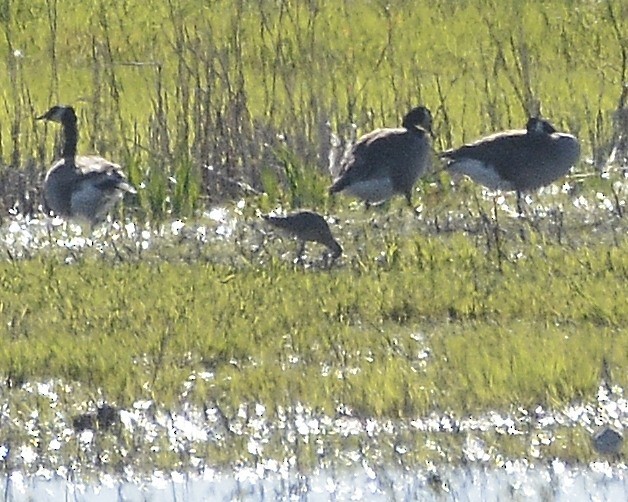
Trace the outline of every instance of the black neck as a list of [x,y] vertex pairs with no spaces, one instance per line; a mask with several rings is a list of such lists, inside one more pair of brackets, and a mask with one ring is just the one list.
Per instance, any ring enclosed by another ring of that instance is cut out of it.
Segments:
[[62,123],[64,138],[63,148],[62,153],[63,158],[76,157],[76,152],[78,137],[76,116],[73,117],[68,117],[63,119]]

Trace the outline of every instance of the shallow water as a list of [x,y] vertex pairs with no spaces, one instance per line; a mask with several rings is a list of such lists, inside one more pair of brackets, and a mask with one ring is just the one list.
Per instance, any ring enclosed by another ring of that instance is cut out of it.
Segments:
[[[56,410],[53,420],[41,420],[36,410],[26,415],[6,406],[0,416],[3,425],[0,452],[4,474],[0,496],[9,501],[36,500],[359,500],[625,500],[628,496],[628,468],[621,453],[609,456],[592,454],[593,462],[575,464],[552,456],[553,444],[569,438],[587,442],[593,450],[592,434],[604,425],[621,431],[628,427],[628,403],[621,388],[601,385],[595,402],[569,406],[561,410],[514,408],[510,413],[496,412],[458,417],[437,413],[406,420],[378,420],[355,416],[348,408],[342,408],[332,417],[300,405],[271,413],[261,404],[242,404],[236,415],[227,419],[217,407],[203,410],[184,404],[180,410],[159,410],[149,401],[138,401],[130,409],[118,409],[119,423],[77,430],[75,416],[63,407],[76,392],[71,386],[55,381],[22,385],[23,403],[30,394],[42,408]],[[520,459],[514,459],[502,449],[510,437],[521,442]],[[233,454],[218,467],[206,445]],[[315,462],[305,466],[312,457],[298,451],[310,445],[315,449]],[[210,372],[190,379],[190,386],[199,378],[212,379]],[[156,467],[163,464],[166,454],[172,468]]]
[[[578,244],[594,237],[597,242],[614,242],[627,231],[626,207],[628,198],[628,172],[616,169],[610,173],[596,174],[594,182],[601,188],[585,191],[579,178],[545,187],[525,199],[525,217],[521,218],[516,209],[516,197],[512,194],[499,194],[475,186],[472,198],[452,192],[442,193],[436,184],[431,185],[421,199],[422,203],[412,211],[402,204],[395,210],[374,208],[366,213],[358,203],[356,211],[339,210],[339,216],[332,220],[332,231],[345,246],[345,258],[356,251],[352,246],[363,241],[365,231],[383,233],[391,232],[409,235],[431,235],[446,232],[485,233],[489,224],[517,237],[527,225],[547,238]],[[278,253],[292,261],[296,247],[265,223],[254,208],[248,207],[244,199],[231,206],[211,208],[186,221],[178,220],[161,223],[108,221],[91,231],[86,227],[45,216],[27,217],[15,211],[0,224],[0,252],[12,259],[29,259],[43,252],[61,254],[67,263],[73,262],[84,253],[96,253],[122,260],[143,259],[149,257],[160,259],[210,259],[214,261],[263,260]],[[321,251],[315,247],[308,264],[320,264],[317,258]]]
[[190,475],[158,473],[144,481],[120,481],[113,478],[102,478],[98,484],[85,484],[57,476],[34,476],[26,478],[17,473],[3,479],[0,494],[4,501],[13,502],[30,500],[45,501],[71,500],[78,501],[205,501],[258,500],[349,501],[353,500],[386,501],[446,500],[467,501],[540,500],[566,501],[595,500],[619,501],[628,499],[628,472],[625,464],[611,466],[606,462],[596,462],[584,467],[573,467],[557,460],[540,465],[531,465],[524,461],[508,462],[499,468],[476,465],[452,468],[447,467],[422,469],[377,468],[365,464],[359,468],[336,471],[322,470],[304,476],[294,469],[288,469],[280,473],[269,472],[262,469],[242,469],[228,474],[208,470],[199,475]]

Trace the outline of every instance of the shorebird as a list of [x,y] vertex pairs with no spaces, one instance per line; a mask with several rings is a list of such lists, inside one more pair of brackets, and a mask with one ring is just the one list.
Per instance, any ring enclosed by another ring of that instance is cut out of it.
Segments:
[[320,243],[326,246],[331,252],[331,257],[333,261],[342,254],[342,248],[338,242],[334,239],[328,224],[322,216],[316,213],[308,211],[304,211],[282,216],[275,216],[265,215],[262,217],[272,225],[295,237],[299,242],[299,246],[296,259],[300,260],[305,250],[305,245],[307,241],[311,241]]

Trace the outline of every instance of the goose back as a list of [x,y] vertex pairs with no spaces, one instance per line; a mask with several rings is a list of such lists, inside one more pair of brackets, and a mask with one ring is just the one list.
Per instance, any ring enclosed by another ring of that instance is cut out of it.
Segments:
[[414,182],[429,168],[431,147],[428,132],[431,128],[431,115],[426,107],[417,107],[409,112],[404,118],[403,127],[378,129],[366,134],[359,139],[344,158],[338,175],[330,189],[330,193],[336,193],[344,190],[353,195],[370,203],[382,202],[399,193],[404,194],[409,199]]
[[580,148],[577,139],[572,135],[558,132],[546,121],[531,119],[527,129],[505,131],[482,138],[472,143],[442,153],[441,157],[447,160],[449,171],[466,175],[475,181],[492,189],[527,191],[536,189],[549,184],[567,174],[571,168],[579,160]]

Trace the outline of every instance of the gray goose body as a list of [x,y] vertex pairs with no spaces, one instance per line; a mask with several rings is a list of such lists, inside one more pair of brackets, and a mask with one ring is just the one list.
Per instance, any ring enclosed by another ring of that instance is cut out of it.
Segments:
[[71,106],[54,106],[37,120],[47,120],[62,123],[64,138],[62,158],[55,162],[46,175],[43,187],[44,198],[49,210],[60,217],[87,220],[92,226],[103,219],[107,213],[123,196],[125,192],[135,194],[136,190],[129,183],[119,165],[97,156],[76,156],[77,135],[76,114]]
[[513,190],[518,192],[531,191],[549,184],[566,175],[579,158],[580,150],[578,141],[573,135],[557,132],[549,122],[538,118],[530,118],[525,130],[512,130],[493,134],[461,147],[443,152],[440,156],[447,161],[447,167],[450,172],[467,175],[474,181],[494,190]]
[[431,147],[428,133],[431,133],[431,114],[427,108],[421,106],[413,109],[404,116],[402,128],[387,128],[375,130],[361,137],[351,149],[343,161],[338,175],[329,190],[331,194],[343,191],[363,200],[368,204],[386,201],[396,194],[403,194],[411,205],[412,190],[416,181],[428,168],[430,164]]
[[300,242],[298,254],[298,259],[302,256],[306,241],[317,242],[326,246],[331,252],[333,260],[342,255],[342,248],[338,242],[334,239],[328,224],[322,216],[316,213],[307,211],[297,212],[283,217],[263,215],[264,219],[274,226],[297,238]]

